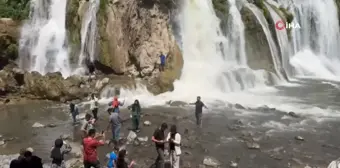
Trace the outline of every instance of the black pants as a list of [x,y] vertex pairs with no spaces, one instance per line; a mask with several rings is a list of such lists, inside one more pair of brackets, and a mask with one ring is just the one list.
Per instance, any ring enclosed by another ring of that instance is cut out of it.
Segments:
[[91,167],[96,168],[100,168],[100,162],[99,161],[93,162],[84,161],[84,168],[93,168]]
[[157,168],[164,168],[164,164],[165,160],[164,155],[164,149],[160,148],[156,148],[158,156],[155,163],[156,167]]
[[197,126],[201,126],[202,120],[202,113],[198,113],[196,112],[195,114],[196,118],[196,122]]
[[161,71],[161,72],[165,70],[165,64],[160,64],[159,70]]
[[98,113],[98,108],[95,108],[92,110],[93,116],[97,121],[98,117],[97,115]]

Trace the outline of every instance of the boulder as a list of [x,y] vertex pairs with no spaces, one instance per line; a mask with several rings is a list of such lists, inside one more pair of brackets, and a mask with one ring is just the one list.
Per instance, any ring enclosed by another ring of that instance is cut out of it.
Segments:
[[216,159],[212,157],[206,156],[203,161],[203,164],[206,166],[215,167],[219,167],[221,164],[221,162],[220,162]]
[[31,126],[34,128],[42,128],[46,126],[38,122],[36,122]]
[[5,66],[11,61],[15,60],[18,56],[18,45],[17,40],[19,39],[20,31],[20,24],[17,22],[9,18],[0,18],[0,69],[1,69]]
[[80,77],[75,76],[71,76],[66,79],[62,77],[61,73],[57,72],[53,73],[49,73],[43,76],[37,72],[30,73],[26,72],[24,76],[24,85],[25,93],[41,99],[46,99],[60,101],[60,100],[67,101],[75,99],[81,99],[87,95],[92,91],[89,89],[81,89],[81,85],[82,81]]

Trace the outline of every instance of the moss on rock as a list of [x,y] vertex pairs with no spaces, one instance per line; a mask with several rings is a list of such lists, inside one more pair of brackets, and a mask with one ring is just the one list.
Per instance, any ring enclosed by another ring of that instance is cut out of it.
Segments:
[[79,14],[78,15],[79,1],[77,0],[69,0],[68,3],[67,7],[66,20],[66,27],[68,34],[68,38],[69,46],[71,49],[70,55],[70,60],[72,63],[76,62],[78,58],[77,56],[80,49],[81,37],[80,33],[81,29],[81,20]]

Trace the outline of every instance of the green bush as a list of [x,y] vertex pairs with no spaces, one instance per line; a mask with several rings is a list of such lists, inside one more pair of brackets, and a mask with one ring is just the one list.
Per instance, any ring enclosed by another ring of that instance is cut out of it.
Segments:
[[27,18],[29,14],[29,9],[30,3],[29,5],[29,0],[0,0],[0,18],[11,18],[15,20],[22,20]]

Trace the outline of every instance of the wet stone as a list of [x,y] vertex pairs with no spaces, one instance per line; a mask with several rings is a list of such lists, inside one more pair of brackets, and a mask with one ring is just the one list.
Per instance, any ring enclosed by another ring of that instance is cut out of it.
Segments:
[[236,104],[233,106],[237,109],[247,109],[245,107],[240,104]]
[[304,138],[301,136],[295,136],[295,140],[302,141],[304,141]]
[[260,145],[254,142],[246,142],[246,144],[249,150],[250,149],[260,149]]
[[206,156],[203,161],[203,164],[206,166],[215,167],[219,167],[221,164],[218,160],[212,157],[208,156]]
[[42,128],[46,126],[38,122],[36,122],[31,126],[34,128]]
[[145,121],[144,124],[146,126],[150,126],[151,124],[151,122],[149,121]]

